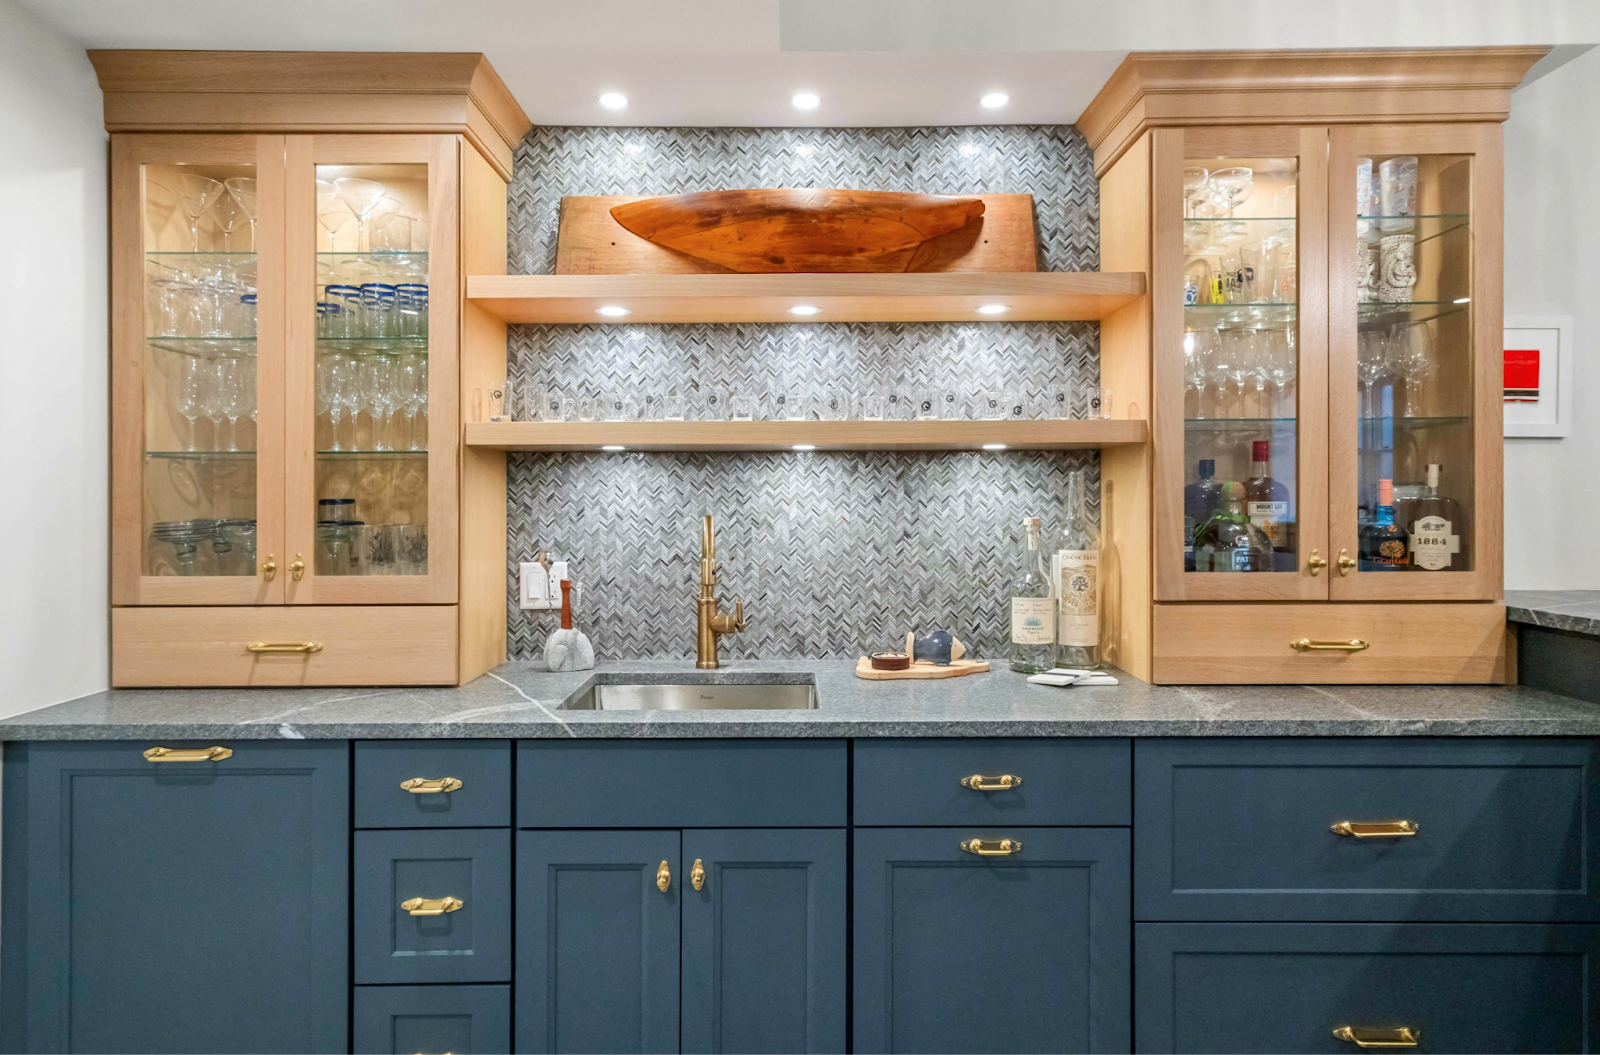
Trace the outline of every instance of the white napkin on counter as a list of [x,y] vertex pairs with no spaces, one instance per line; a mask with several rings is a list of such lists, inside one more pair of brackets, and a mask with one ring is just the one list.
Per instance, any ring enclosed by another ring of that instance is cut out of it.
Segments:
[[1120,683],[1115,677],[1107,673],[1073,668],[1053,668],[1046,672],[1030,676],[1026,680],[1031,683],[1060,687],[1080,685],[1085,686],[1116,685]]

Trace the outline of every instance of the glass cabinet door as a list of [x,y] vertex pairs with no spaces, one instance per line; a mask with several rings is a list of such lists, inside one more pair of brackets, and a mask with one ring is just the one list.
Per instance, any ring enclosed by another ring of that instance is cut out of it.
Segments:
[[283,596],[282,477],[282,136],[116,136],[113,142],[113,601],[118,604],[259,604],[280,602]]
[[1189,130],[1161,134],[1155,156],[1157,276],[1154,295],[1163,301],[1156,314],[1158,469],[1158,596],[1162,599],[1285,599],[1326,597],[1326,581],[1319,563],[1326,551],[1322,490],[1323,336],[1321,304],[1325,130],[1319,129]]
[[289,215],[290,358],[287,511],[291,549],[305,570],[287,586],[290,603],[374,603],[445,602],[455,600],[456,443],[456,139],[450,136],[290,136],[288,151],[291,188]]
[[1480,260],[1499,260],[1498,207],[1483,207],[1482,151],[1493,149],[1498,172],[1498,129],[1398,127],[1335,129],[1330,156],[1331,268],[1330,292],[1332,497],[1335,599],[1489,599],[1499,595],[1500,349],[1499,270],[1480,267]]

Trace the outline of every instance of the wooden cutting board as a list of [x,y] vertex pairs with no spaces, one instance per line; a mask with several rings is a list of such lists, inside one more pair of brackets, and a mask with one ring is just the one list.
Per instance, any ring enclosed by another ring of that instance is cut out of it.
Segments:
[[872,669],[869,657],[860,657],[855,673],[857,677],[868,680],[941,679],[988,672],[990,668],[988,661],[956,660],[945,666],[939,666],[929,661],[915,661],[909,669],[896,671]]

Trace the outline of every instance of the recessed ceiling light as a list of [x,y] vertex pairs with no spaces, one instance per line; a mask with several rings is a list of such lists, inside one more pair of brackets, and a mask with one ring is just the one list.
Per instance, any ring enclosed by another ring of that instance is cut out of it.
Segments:
[[1007,449],[1006,443],[991,442],[982,444],[982,449],[988,451],[998,451]]
[[605,305],[596,309],[597,314],[607,317],[622,317],[631,314],[630,309],[616,305]]
[[607,452],[619,452],[627,450],[623,445],[603,445],[600,449]]
[[792,445],[792,450],[801,452],[812,451],[816,449],[814,444],[801,443]]
[[812,305],[795,305],[787,309],[788,313],[798,316],[810,316],[818,314],[822,310],[820,307]]
[[626,96],[619,92],[609,91],[601,94],[598,101],[603,107],[613,110],[622,110],[629,104]]
[[986,315],[997,315],[1007,313],[1010,309],[1008,305],[995,303],[980,305],[976,310],[979,314]]
[[1009,94],[997,91],[984,94],[980,99],[980,105],[989,109],[997,109],[1003,107],[1009,103]]
[[794,94],[791,98],[791,103],[796,109],[805,110],[814,110],[820,105],[820,98],[816,93],[808,91],[802,91]]

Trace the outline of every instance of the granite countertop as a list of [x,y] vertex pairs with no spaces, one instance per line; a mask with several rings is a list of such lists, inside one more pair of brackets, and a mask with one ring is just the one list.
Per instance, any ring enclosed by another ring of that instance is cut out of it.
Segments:
[[1532,591],[1506,591],[1507,617],[1509,621],[1568,631],[1587,635],[1600,636],[1600,590]]
[[[1118,686],[1059,688],[1033,685],[1008,670],[935,681],[868,681],[855,678],[853,661],[736,661],[715,672],[695,671],[690,661],[653,660],[603,663],[590,672],[552,673],[535,663],[509,663],[461,688],[111,690],[0,720],[0,740],[595,737],[1188,736],[1600,735],[1600,706],[1520,686],[1151,686],[1123,674]],[[802,711],[565,711],[557,708],[596,682],[815,682],[819,707]]]

